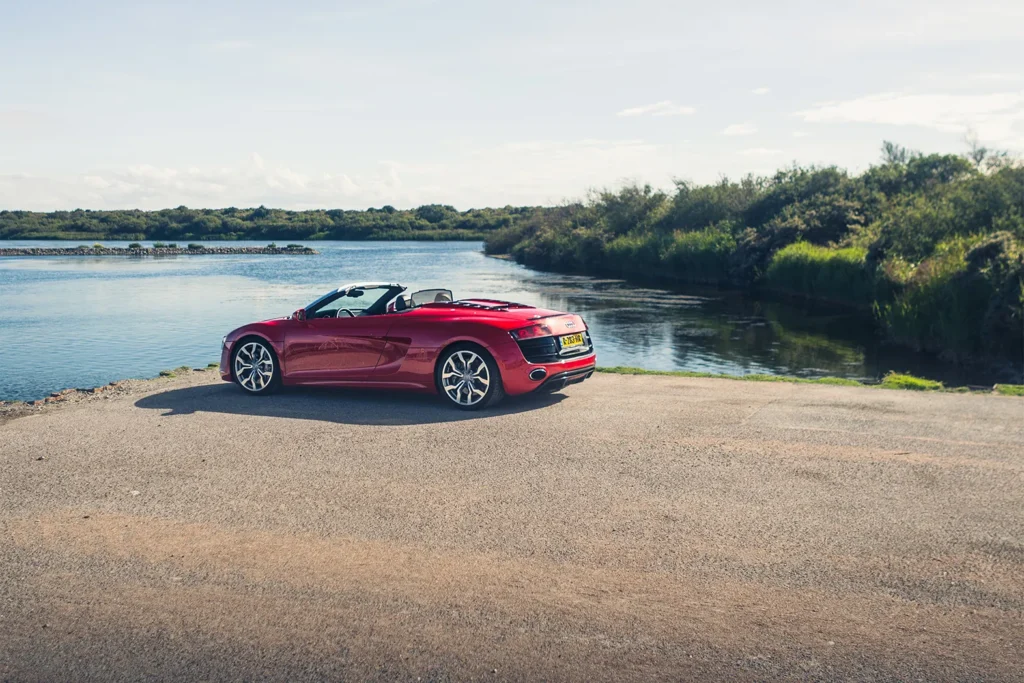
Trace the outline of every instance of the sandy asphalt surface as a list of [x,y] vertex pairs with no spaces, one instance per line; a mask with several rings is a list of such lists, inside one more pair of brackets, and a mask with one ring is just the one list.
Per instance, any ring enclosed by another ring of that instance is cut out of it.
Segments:
[[125,385],[115,392],[0,420],[0,681],[177,680],[696,680],[711,679],[1024,680],[1024,399],[696,379],[600,375],[559,395],[508,401],[489,413],[463,414],[427,397],[300,389],[256,399],[206,373]]

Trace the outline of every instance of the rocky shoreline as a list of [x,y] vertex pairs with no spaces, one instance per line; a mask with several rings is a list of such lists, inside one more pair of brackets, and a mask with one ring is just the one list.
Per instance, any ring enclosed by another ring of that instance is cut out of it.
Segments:
[[169,247],[136,248],[116,247],[95,247],[82,246],[73,248],[67,247],[0,247],[0,257],[51,256],[136,256],[215,255],[316,255],[320,252],[308,247],[209,247],[191,248]]
[[125,395],[144,387],[149,387],[157,383],[188,376],[209,377],[219,372],[217,364],[212,363],[207,368],[193,368],[185,366],[171,370],[163,370],[157,377],[141,379],[125,379],[113,381],[107,384],[94,387],[80,388],[68,388],[53,392],[42,399],[24,401],[18,400],[0,400],[0,423],[10,419],[36,413],[43,407],[79,403],[83,401]]

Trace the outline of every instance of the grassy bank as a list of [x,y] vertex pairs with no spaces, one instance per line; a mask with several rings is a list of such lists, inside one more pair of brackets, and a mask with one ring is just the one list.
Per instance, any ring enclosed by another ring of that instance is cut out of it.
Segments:
[[[612,374],[635,375],[654,375],[699,378],[707,378],[757,382],[777,382],[879,388],[901,390],[950,392],[955,393],[964,393],[970,391],[965,387],[948,388],[939,382],[900,373],[890,372],[879,382],[870,384],[851,379],[831,377],[812,379],[784,376],[760,374],[736,375],[686,371],[658,371],[631,367],[617,366],[613,367],[598,367],[596,372]],[[1024,396],[1024,385],[998,384],[987,391],[1009,396]]]
[[917,154],[887,143],[881,163],[856,176],[835,167],[786,168],[768,177],[749,177],[702,186],[679,181],[671,194],[633,185],[614,191],[595,192],[588,199],[529,216],[486,237],[487,252],[509,254],[522,264],[557,271],[619,276],[634,280],[708,284],[779,293],[874,312],[880,332],[888,341],[915,349],[939,352],[953,359],[999,359],[1019,369],[1024,350],[1024,165],[976,148],[969,156]]

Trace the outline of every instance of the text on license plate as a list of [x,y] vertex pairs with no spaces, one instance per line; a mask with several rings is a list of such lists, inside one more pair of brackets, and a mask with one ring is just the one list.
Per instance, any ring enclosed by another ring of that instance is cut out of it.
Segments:
[[582,333],[578,333],[560,337],[560,345],[562,349],[565,349],[584,345],[584,337]]

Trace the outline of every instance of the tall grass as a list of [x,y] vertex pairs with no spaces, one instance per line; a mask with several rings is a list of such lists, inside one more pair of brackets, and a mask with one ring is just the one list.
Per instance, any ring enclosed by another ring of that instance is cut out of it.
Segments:
[[855,247],[833,249],[804,242],[796,242],[776,252],[770,262],[763,281],[768,288],[814,299],[845,303],[866,307],[870,305],[876,293],[875,278],[866,265],[867,250]]
[[900,293],[890,302],[878,306],[878,313],[889,338],[899,343],[918,349],[945,351],[953,355],[970,354],[981,350],[984,318],[992,293],[984,280],[969,277],[965,255],[970,245],[969,240],[961,238],[939,245],[936,254],[916,267]]
[[661,252],[661,259],[663,266],[671,270],[673,275],[689,282],[716,284],[725,283],[729,280],[730,258],[736,247],[736,241],[726,226],[719,224],[698,231],[688,232],[676,231],[672,239]]

